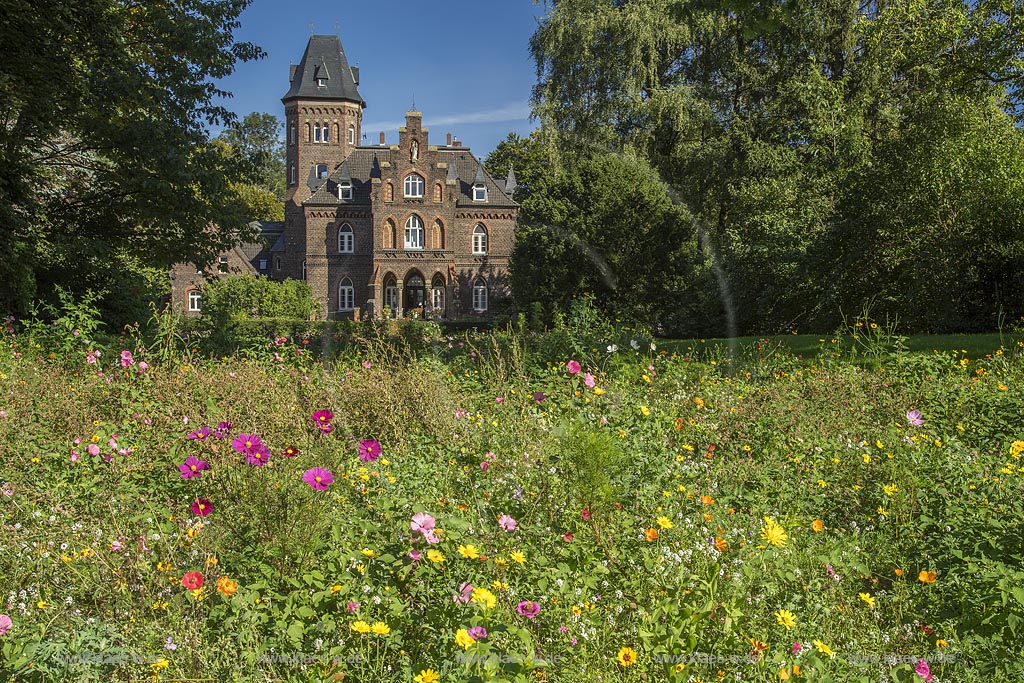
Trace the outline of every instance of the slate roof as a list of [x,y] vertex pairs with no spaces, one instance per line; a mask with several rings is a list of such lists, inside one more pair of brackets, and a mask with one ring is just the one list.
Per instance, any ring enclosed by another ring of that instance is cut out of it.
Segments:
[[257,229],[259,236],[254,242],[245,242],[239,245],[239,249],[248,261],[252,262],[256,260],[259,255],[282,238],[284,230],[284,222],[272,221],[254,221],[248,225]]
[[[360,103],[364,108],[366,104],[359,93],[353,72],[348,63],[339,37],[335,35],[312,35],[309,41],[300,63],[294,68],[290,88],[281,101],[286,101],[293,98],[316,99],[345,99]],[[317,79],[326,79],[326,85],[322,87],[318,86]]]
[[[302,203],[316,205],[369,204],[372,187],[371,178],[381,176],[380,163],[392,161],[392,155],[396,156],[401,152],[385,147],[370,146],[357,148],[340,164],[330,171],[327,181],[319,181],[309,197]],[[502,183],[495,182],[466,147],[454,148],[439,148],[438,162],[448,162],[447,179],[455,176],[459,194],[456,204],[460,207],[518,207],[517,203],[506,194]],[[353,187],[353,200],[338,200],[338,185],[347,168]],[[473,201],[473,183],[482,180],[487,188],[487,202]],[[396,185],[396,194],[403,189]]]

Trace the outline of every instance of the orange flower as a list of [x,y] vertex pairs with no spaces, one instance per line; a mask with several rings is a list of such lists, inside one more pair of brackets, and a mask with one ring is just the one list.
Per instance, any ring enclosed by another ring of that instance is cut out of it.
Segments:
[[933,583],[936,579],[936,572],[932,571],[928,571],[922,570],[919,574],[918,578],[920,582],[927,583]]
[[710,496],[706,495],[702,495],[701,500],[702,504],[706,506],[712,505],[715,503],[714,499]]
[[902,577],[904,574],[903,570],[899,568],[895,568],[895,575],[898,577]]
[[233,596],[237,591],[238,583],[229,579],[227,576],[221,576],[218,580],[216,586],[217,591],[229,597]]
[[646,540],[649,542],[655,541],[659,536],[658,530],[653,528],[649,528],[645,533]]
[[714,543],[716,549],[720,552],[724,552],[727,550],[728,546],[727,542],[721,537],[716,537]]
[[674,425],[675,429],[682,432],[685,428],[685,421],[682,417],[675,419]]
[[824,527],[823,521],[819,519],[815,519],[812,523],[812,528],[814,532],[821,532]]

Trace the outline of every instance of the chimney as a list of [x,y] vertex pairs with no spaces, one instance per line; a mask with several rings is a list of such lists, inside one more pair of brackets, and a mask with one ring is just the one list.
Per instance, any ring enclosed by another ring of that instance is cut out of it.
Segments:
[[446,142],[446,146],[450,147],[452,143],[452,136],[450,132],[447,135]]
[[384,146],[385,144],[385,135],[384,131],[380,131],[380,146]]
[[453,146],[458,148],[462,146],[461,140],[460,142],[456,136],[453,141]]

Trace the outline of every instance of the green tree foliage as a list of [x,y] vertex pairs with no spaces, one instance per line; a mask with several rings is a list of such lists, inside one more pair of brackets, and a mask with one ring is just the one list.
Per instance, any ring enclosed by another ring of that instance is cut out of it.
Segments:
[[239,168],[242,182],[252,185],[283,200],[286,190],[285,144],[281,136],[282,124],[274,114],[253,112],[247,115],[240,121],[232,121],[217,138],[230,148],[230,155]]
[[985,1],[967,4],[945,0],[898,0],[887,3],[829,0],[779,4],[739,0],[555,0],[530,43],[541,77],[533,95],[547,137],[564,160],[582,149],[635,150],[650,161],[695,216],[701,245],[722,277],[718,301],[732,312],[742,332],[776,331],[795,325],[828,326],[844,311],[874,297],[886,302],[885,309],[921,330],[993,326],[1000,305],[1021,314],[1021,205],[1011,195],[1024,179],[1019,157],[1024,97],[1024,4],[1019,0]]
[[232,73],[235,63],[262,56],[257,46],[233,40],[238,17],[249,0],[206,0],[153,2],[138,0],[82,0],[74,2],[7,0],[0,26],[0,199],[0,307],[23,312],[32,296],[44,296],[63,283],[78,291],[81,279],[98,278],[115,291],[123,266],[164,268],[177,261],[207,262],[237,239],[248,219],[245,208],[228,189],[234,172],[221,147],[208,144],[206,127],[231,121],[231,114],[215,101],[221,94],[212,81]]
[[216,323],[242,318],[288,318],[310,320],[319,309],[319,305],[313,298],[311,289],[305,282],[289,279],[279,283],[262,277],[242,276],[210,279],[203,287],[202,315]]

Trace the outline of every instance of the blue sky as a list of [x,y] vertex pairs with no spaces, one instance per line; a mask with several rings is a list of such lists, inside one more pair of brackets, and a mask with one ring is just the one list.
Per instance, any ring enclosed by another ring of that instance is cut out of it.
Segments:
[[452,132],[482,160],[510,132],[526,135],[537,126],[529,120],[529,98],[536,79],[535,67],[528,50],[528,42],[545,7],[530,0],[447,0],[435,3],[406,0],[379,0],[375,2],[254,0],[241,16],[236,39],[257,43],[268,55],[262,60],[238,65],[235,73],[217,84],[235,95],[224,104],[241,117],[253,111],[270,112],[283,119],[281,98],[288,88],[289,64],[299,62],[309,37],[311,21],[317,34],[339,34],[349,63],[360,67],[360,93],[366,101],[363,129],[367,143],[376,143],[382,129],[390,142],[397,142],[397,130],[414,101],[430,131],[431,143],[444,143],[445,133]]

